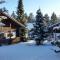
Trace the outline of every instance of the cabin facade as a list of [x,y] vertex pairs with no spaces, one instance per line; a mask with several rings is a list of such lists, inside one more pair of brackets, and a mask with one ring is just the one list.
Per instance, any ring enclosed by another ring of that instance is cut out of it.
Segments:
[[3,12],[0,12],[0,23],[2,23],[0,26],[0,33],[3,32],[5,36],[5,38],[9,39],[7,38],[9,38],[8,35],[10,33],[12,33],[11,39],[12,38],[14,37],[15,38],[19,37],[20,40],[20,34],[23,34],[21,32],[23,28],[24,30],[25,26],[12,17],[7,14]]

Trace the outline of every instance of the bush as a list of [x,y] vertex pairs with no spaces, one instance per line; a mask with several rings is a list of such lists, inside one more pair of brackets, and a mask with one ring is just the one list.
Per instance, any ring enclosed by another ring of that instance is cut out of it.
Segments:
[[57,40],[55,44],[59,47],[60,47],[60,42],[58,41]]
[[55,43],[53,42],[50,43],[53,45],[55,45]]
[[50,43],[53,45],[58,45],[56,46],[60,47],[60,42],[58,41],[54,41]]

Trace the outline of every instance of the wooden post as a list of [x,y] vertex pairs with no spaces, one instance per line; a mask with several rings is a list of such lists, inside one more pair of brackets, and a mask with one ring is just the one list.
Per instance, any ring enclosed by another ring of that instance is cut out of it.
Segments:
[[56,28],[55,30],[55,42],[56,40]]
[[10,32],[11,30],[11,22],[10,24]]
[[3,25],[2,28],[1,26],[2,30],[1,31],[3,32]]

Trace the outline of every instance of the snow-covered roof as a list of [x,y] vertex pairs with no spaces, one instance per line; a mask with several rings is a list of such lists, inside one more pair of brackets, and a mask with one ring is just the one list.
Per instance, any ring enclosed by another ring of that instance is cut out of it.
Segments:
[[0,26],[5,26],[5,24],[1,22],[0,21]]
[[53,28],[53,30],[58,29],[60,29],[60,26],[57,26]]
[[49,26],[49,28],[52,28],[60,25],[60,22]]

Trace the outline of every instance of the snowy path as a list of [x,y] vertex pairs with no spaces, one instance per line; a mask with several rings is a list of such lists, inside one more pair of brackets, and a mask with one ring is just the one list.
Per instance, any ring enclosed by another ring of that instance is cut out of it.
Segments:
[[50,45],[49,47],[49,45],[41,46],[29,45],[25,43],[20,43],[18,44],[17,44],[9,46],[1,46],[0,49],[0,60],[60,60],[60,53],[57,53],[57,54],[52,50],[50,49],[55,48],[57,48]]

